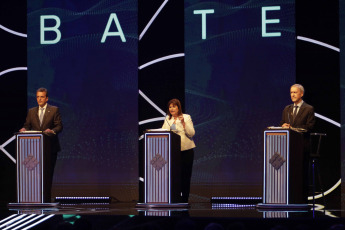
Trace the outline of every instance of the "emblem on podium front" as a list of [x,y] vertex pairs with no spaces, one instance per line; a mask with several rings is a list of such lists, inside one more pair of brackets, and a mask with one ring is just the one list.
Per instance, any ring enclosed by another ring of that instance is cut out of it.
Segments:
[[152,160],[150,162],[153,167],[158,171],[160,171],[165,165],[167,163],[163,157],[158,153],[152,158]]
[[277,152],[276,151],[274,155],[273,155],[269,161],[270,164],[277,170],[279,170],[284,163],[285,163],[285,159]]
[[39,161],[32,155],[28,155],[23,162],[24,166],[29,170],[32,171],[39,163]]

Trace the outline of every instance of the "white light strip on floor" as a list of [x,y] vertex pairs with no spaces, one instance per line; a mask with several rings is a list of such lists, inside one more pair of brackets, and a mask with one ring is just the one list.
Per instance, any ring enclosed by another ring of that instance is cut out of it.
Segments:
[[1,225],[0,224],[0,228],[4,227],[20,219],[25,217],[26,216],[28,215],[26,214],[23,214],[19,215],[19,216],[12,219],[8,221]]
[[24,218],[19,221],[18,221],[11,225],[3,229],[4,230],[10,229],[11,228],[29,219],[35,216],[36,216],[36,214],[32,214]]
[[[330,211],[324,210],[325,207],[323,205],[319,204],[315,204],[315,209],[313,210],[317,211],[324,213],[324,215],[335,218],[340,218],[337,216],[333,215]],[[310,209],[312,212],[313,208],[313,206],[312,205]]]
[[54,216],[54,214],[52,214],[48,216],[33,224],[25,228],[22,229],[25,230],[26,230],[31,228],[41,223]]
[[18,214],[14,214],[0,221],[0,223],[1,223],[7,220],[12,218],[13,217],[17,215]]
[[44,214],[42,214],[26,222],[19,226],[18,226],[12,230],[16,230],[19,229],[24,226],[36,220],[37,219],[38,219],[44,216]]

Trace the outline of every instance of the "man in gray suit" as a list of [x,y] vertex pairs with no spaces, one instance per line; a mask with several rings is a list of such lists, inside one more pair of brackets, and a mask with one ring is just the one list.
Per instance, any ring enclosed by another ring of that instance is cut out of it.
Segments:
[[304,93],[304,87],[299,84],[295,84],[290,87],[290,91],[291,99],[294,104],[286,106],[283,111],[282,118],[280,125],[285,128],[291,128],[289,127],[298,128],[302,128],[308,131],[310,131],[314,128],[315,124],[315,117],[314,110],[313,106],[306,103],[302,100]]
[[47,89],[43,88],[39,88],[36,92],[36,97],[38,105],[39,106],[29,109],[24,126],[18,131],[22,132],[30,130],[41,131],[48,136],[50,143],[50,156],[46,156],[50,159],[49,179],[46,183],[47,187],[49,191],[49,198],[52,182],[55,165],[57,157],[57,153],[61,150],[57,134],[61,132],[63,128],[60,112],[58,107],[47,104],[48,100],[48,93]]

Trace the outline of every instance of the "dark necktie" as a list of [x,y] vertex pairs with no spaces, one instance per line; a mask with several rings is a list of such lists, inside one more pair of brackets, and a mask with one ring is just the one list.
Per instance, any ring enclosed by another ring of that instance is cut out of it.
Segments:
[[293,122],[294,121],[297,114],[298,108],[298,106],[294,106],[293,118]]

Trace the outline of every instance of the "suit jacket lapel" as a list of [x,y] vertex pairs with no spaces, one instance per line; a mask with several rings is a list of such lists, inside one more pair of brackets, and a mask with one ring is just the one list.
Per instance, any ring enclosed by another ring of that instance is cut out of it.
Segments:
[[288,120],[291,125],[294,121],[293,118],[293,104],[289,106],[291,107],[288,109]]
[[34,111],[34,118],[35,122],[39,125],[37,126],[40,127],[39,116],[39,106],[37,106]]

